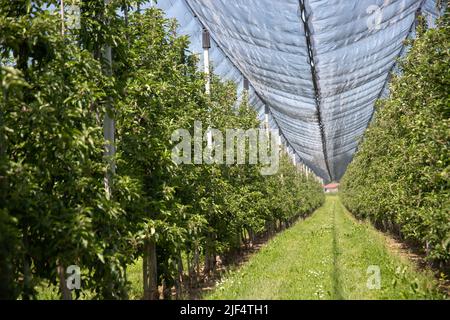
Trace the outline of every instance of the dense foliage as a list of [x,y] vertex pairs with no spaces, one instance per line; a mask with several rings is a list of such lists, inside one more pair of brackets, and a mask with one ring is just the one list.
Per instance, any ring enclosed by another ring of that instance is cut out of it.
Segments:
[[391,85],[390,96],[379,103],[377,113],[353,162],[350,166],[342,182],[342,192],[341,197],[345,205],[358,217],[369,218],[380,226],[397,232],[401,235],[422,245],[431,260],[445,262],[450,260],[450,197],[449,193],[450,163],[449,145],[450,137],[450,99],[449,95],[450,81],[450,30],[448,10],[438,28],[425,31],[423,25],[418,31],[418,37],[411,45],[409,53],[401,62],[401,74],[394,76]]
[[[81,290],[75,290],[77,298],[84,292],[95,298],[121,299],[127,297],[127,267],[143,256],[144,298],[159,298],[158,287],[173,288],[195,284],[201,274],[214,272],[217,257],[225,255],[265,232],[271,233],[310,213],[324,201],[321,187],[314,178],[302,174],[282,152],[279,172],[271,176],[261,176],[258,165],[176,165],[172,160],[171,133],[180,127],[193,132],[194,120],[202,121],[224,132],[228,128],[248,129],[261,126],[245,98],[238,100],[235,85],[213,78],[211,96],[204,94],[204,74],[197,72],[197,58],[187,51],[188,38],[177,36],[175,23],[164,18],[163,13],[155,8],[132,13],[130,1],[78,1],[81,9],[80,28],[67,28],[62,35],[59,12],[48,8],[60,6],[59,1],[0,0],[0,298],[35,299],[37,286],[43,282],[60,285],[62,297],[76,296],[65,291],[65,268],[70,265],[80,266],[82,279]],[[107,117],[114,119],[117,153],[113,160],[105,156],[104,121]],[[112,64],[105,55],[108,48],[112,48]]]

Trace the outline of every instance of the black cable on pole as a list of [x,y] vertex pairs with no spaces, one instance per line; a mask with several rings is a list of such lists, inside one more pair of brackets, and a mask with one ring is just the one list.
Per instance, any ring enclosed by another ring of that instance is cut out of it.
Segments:
[[318,83],[317,72],[315,67],[314,52],[314,48],[312,43],[311,36],[308,19],[309,17],[307,13],[305,5],[304,0],[299,0],[300,12],[302,21],[304,26],[307,49],[310,62],[312,79],[315,97],[315,103],[318,122],[321,136],[323,153],[327,172],[331,181],[333,180],[333,176],[330,169],[329,164],[326,135],[325,128],[322,117],[321,106],[321,96],[320,89]]
[[209,32],[205,27],[203,27],[202,38],[202,43],[203,49],[210,49],[211,47],[210,33]]
[[244,76],[243,86],[244,90],[249,91],[249,80]]

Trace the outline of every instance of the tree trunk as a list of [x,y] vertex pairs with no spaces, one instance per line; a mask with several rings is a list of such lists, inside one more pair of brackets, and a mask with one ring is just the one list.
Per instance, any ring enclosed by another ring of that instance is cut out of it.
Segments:
[[242,228],[242,236],[243,242],[245,246],[246,249],[250,248],[249,247],[249,239],[247,237],[245,228]]
[[167,300],[171,300],[172,292],[171,287],[168,286],[167,283],[166,279],[163,279],[162,282],[162,299]]
[[212,267],[212,271],[213,275],[215,275],[217,270],[217,253],[214,247],[212,250],[211,258],[211,262],[210,263]]
[[255,236],[253,231],[250,227],[248,230],[249,240],[250,249],[251,248],[253,248],[255,240]]
[[205,262],[204,263],[204,269],[203,271],[206,276],[210,274],[211,269],[210,260],[211,262],[210,257],[211,253],[209,241],[209,237],[208,237],[206,246],[205,251],[204,258]]
[[214,240],[215,242],[216,237],[215,233],[209,233],[206,240],[207,241],[206,245],[205,254],[205,263],[204,274],[207,275],[211,275],[211,273],[215,274],[216,268],[216,253],[214,245]]
[[59,284],[61,296],[61,300],[72,300],[71,290],[68,288],[65,275],[65,268],[62,264],[58,263],[57,264],[57,272],[59,279]]
[[176,261],[172,261],[173,265],[177,271],[177,275],[175,279],[175,299],[180,300],[182,296],[183,292],[183,262],[181,258],[181,252],[177,252],[177,256]]
[[156,245],[153,239],[146,239],[144,246],[143,269],[143,278],[144,296],[144,300],[158,300],[159,298],[158,286],[157,275],[157,268]]
[[[4,123],[3,116],[4,112],[3,109],[0,113],[0,202],[3,206],[6,202],[6,197],[8,185],[6,174],[7,172],[7,153],[6,148],[5,133],[3,129]],[[3,97],[3,101],[5,104],[6,109],[7,97],[7,93],[5,88],[2,89]]]
[[188,284],[189,288],[193,288],[194,287],[195,269],[194,256],[190,254],[192,253],[189,251],[187,251],[187,262],[188,280]]
[[236,247],[238,252],[242,251],[241,250],[242,238],[241,232],[237,231],[236,234]]
[[177,276],[175,280],[176,298],[179,301],[182,297],[183,292],[182,288],[183,282],[183,267],[181,255],[181,254],[180,250],[177,254],[177,260],[173,262],[174,266],[177,270]]
[[32,296],[32,288],[31,281],[32,275],[31,277],[30,265],[28,257],[27,256],[24,260],[23,277],[24,277],[23,284],[23,300],[30,300]]
[[[125,283],[128,283],[127,265],[128,264],[124,263],[122,264],[122,265],[124,272],[124,279]],[[130,300],[129,297],[129,293],[127,288],[126,287],[123,291],[123,299],[126,300]]]
[[193,266],[195,269],[195,284],[198,285],[199,280],[198,278],[200,274],[200,256],[199,252],[198,247],[195,247],[194,252],[194,266]]
[[[32,284],[32,275],[30,267],[31,263],[31,259],[28,254],[29,253],[25,252],[24,257],[23,264],[24,262],[23,269],[23,292],[22,294],[23,300],[30,300],[32,297],[34,292]],[[25,232],[24,236],[24,240],[23,241],[25,250],[28,250],[29,246],[28,236]],[[27,227],[22,229],[27,230]]]

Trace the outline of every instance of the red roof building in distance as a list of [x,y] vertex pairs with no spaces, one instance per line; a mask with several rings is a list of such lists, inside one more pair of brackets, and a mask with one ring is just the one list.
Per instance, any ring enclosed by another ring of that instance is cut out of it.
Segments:
[[328,193],[338,192],[339,186],[341,184],[337,183],[331,183],[324,186],[324,190],[327,194]]

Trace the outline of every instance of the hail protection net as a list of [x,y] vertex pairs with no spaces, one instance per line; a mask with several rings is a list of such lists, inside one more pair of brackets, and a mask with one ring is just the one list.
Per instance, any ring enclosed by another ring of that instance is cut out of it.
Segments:
[[211,0],[157,0],[157,6],[165,11],[168,17],[178,19],[179,33],[191,36],[191,52],[202,54],[202,35],[203,27],[210,31],[212,39],[210,54],[213,71],[225,79],[235,81],[242,91],[244,76],[250,81],[250,102],[263,120],[265,112],[269,112],[271,128],[280,130],[283,142],[293,149],[298,159],[327,181],[340,179],[352,158],[373,114],[375,101],[385,93],[390,73],[393,69],[397,58],[405,53],[404,40],[413,34],[417,14],[420,10],[430,26],[434,26],[434,22],[439,13],[435,0]]

